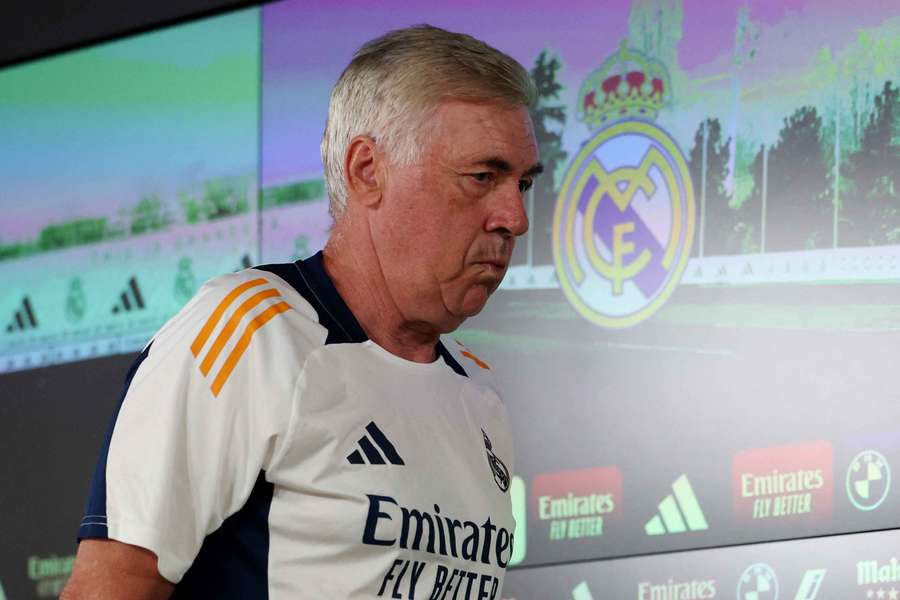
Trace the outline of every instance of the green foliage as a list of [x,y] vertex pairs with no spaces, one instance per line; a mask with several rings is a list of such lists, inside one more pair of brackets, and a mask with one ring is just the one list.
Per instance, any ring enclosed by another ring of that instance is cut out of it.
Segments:
[[211,180],[206,183],[204,195],[201,204],[201,211],[207,220],[213,220],[246,213],[250,209],[245,189],[233,181],[227,179]]
[[[552,263],[552,222],[556,191],[555,174],[564,166],[567,155],[562,146],[562,131],[566,122],[566,109],[560,101],[560,93],[564,87],[557,80],[558,73],[562,66],[559,58],[548,49],[544,49],[538,56],[531,71],[531,75],[537,91],[535,100],[529,109],[534,126],[535,135],[541,160],[545,168],[545,173],[537,178],[533,189],[534,209],[531,225],[534,237],[534,259],[537,264]],[[523,248],[525,244],[520,244],[519,249]]]
[[55,250],[73,246],[98,242],[108,238],[107,218],[83,218],[64,223],[48,225],[40,231],[36,244],[39,251]]
[[167,227],[172,221],[170,215],[164,211],[164,207],[158,196],[154,195],[142,197],[138,203],[130,210],[130,219],[129,230],[132,235],[138,235],[149,232],[161,230]]
[[733,208],[741,208],[753,192],[754,184],[753,175],[751,170],[758,151],[758,146],[757,142],[739,138],[736,143],[736,155],[734,163],[734,193],[730,202]]
[[726,185],[730,155],[730,138],[723,139],[721,123],[718,119],[708,119],[699,125],[694,137],[694,143],[689,153],[688,164],[694,189],[696,210],[697,238],[694,243],[693,254],[698,255],[699,249],[701,198],[703,187],[703,157],[704,123],[706,128],[706,179],[704,245],[704,255],[719,255],[743,253],[748,245],[753,245],[748,236],[752,237],[753,228],[746,225],[750,205],[738,207],[733,206]]
[[312,179],[279,186],[274,186],[266,188],[262,191],[262,208],[266,209],[278,206],[286,205],[324,198],[325,194],[324,179]]
[[32,254],[37,251],[35,244],[17,243],[11,244],[0,244],[0,260],[5,260],[23,257]]
[[199,198],[194,195],[181,194],[180,199],[185,223],[194,224],[247,213],[249,209],[249,203],[246,182],[239,178],[221,178],[205,182],[203,196]]
[[182,193],[180,196],[180,200],[184,213],[184,220],[186,224],[193,225],[199,223],[202,217],[202,212],[200,200],[192,196]]
[[853,246],[897,243],[900,226],[900,90],[888,81],[874,99],[873,108],[862,131],[858,150],[848,156],[847,174],[850,180],[843,202],[842,215],[846,225],[842,227],[841,244]]
[[[830,247],[832,240],[832,222],[833,208],[828,188],[829,174],[821,153],[821,138],[822,120],[814,106],[803,106],[785,119],[777,142],[769,152],[767,196],[766,247],[767,251],[787,251]],[[762,192],[763,153],[761,149],[751,168],[754,176],[754,190],[751,196],[755,205]]]
[[[139,235],[164,230],[173,223],[173,219],[165,204],[156,194],[142,196],[135,206],[120,209],[121,223],[117,221],[110,223],[106,217],[81,218],[67,222],[48,225],[41,230],[35,240],[17,243],[0,244],[0,261],[19,258],[40,252],[53,251],[75,246],[95,243],[131,235]],[[182,193],[180,199],[184,212],[184,219],[187,224],[195,224],[205,221],[245,213],[249,210],[246,178],[221,178],[206,183],[202,198]],[[299,191],[294,190],[293,194],[310,194],[312,187],[303,182]]]

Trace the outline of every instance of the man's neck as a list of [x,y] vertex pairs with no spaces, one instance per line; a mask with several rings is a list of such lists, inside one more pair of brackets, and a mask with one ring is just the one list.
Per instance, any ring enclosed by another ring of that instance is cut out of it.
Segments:
[[436,346],[441,333],[427,324],[411,322],[405,318],[391,296],[379,266],[374,259],[374,253],[364,252],[350,254],[337,236],[333,236],[323,250],[324,266],[327,274],[366,334],[371,340],[392,354],[413,362],[428,363],[436,360]]

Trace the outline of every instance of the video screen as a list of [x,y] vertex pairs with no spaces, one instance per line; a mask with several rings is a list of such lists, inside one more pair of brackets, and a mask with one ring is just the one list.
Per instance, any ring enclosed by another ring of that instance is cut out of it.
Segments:
[[493,368],[513,420],[517,449],[514,502],[518,527],[515,565],[530,566],[896,527],[899,492],[891,483],[891,466],[900,460],[900,431],[889,416],[900,416],[889,381],[897,357],[900,198],[891,190],[900,173],[898,158],[898,25],[896,6],[874,4],[863,12],[818,2],[765,4],[634,1],[592,6],[578,2],[550,11],[534,2],[459,9],[442,6],[397,9],[284,2],[263,10],[263,182],[302,183],[317,164],[320,124],[307,116],[326,113],[329,87],[360,42],[387,30],[422,22],[471,33],[510,53],[531,71],[540,95],[531,111],[545,172],[526,199],[531,229],[517,244],[516,262],[483,313],[465,324],[457,336]]
[[0,70],[0,203],[7,207],[7,218],[0,222],[0,274],[7,283],[0,291],[0,373],[141,349],[151,335],[191,297],[198,286],[214,275],[248,266],[258,260],[259,233],[257,219],[259,36],[259,11],[243,11]]
[[[509,53],[530,70],[539,92],[531,114],[545,172],[524,199],[532,227],[517,243],[513,266],[485,310],[455,333],[495,374],[512,420],[517,452],[510,493],[518,531],[503,598],[765,599],[896,598],[900,590],[899,518],[900,410],[892,376],[900,357],[900,14],[894,2],[872,0],[861,6],[814,0],[783,2],[639,0],[592,3],[305,2],[286,0],[0,71],[0,202],[14,218],[0,222],[0,271],[9,283],[0,290],[0,428],[16,449],[46,446],[53,452],[18,452],[13,474],[26,483],[0,505],[31,516],[12,529],[0,556],[0,597],[52,597],[71,568],[75,530],[98,448],[129,360],[206,279],[253,265],[306,258],[323,247],[331,226],[319,152],[331,87],[360,44],[391,29],[425,23],[471,34]],[[28,502],[55,477],[62,487],[55,503]],[[44,520],[52,535],[29,525]]]
[[130,363],[158,328],[181,308],[206,279],[259,262],[258,144],[260,55],[259,10],[252,9],[194,22],[0,70],[0,202],[5,216],[0,221],[0,422],[3,453],[1,509],[8,518],[0,538],[0,598],[57,598],[71,570],[78,522],[83,512],[90,476]]

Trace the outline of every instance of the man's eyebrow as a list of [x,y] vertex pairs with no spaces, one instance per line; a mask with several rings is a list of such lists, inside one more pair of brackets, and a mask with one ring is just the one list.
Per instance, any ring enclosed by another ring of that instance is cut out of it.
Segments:
[[544,165],[541,163],[536,163],[525,172],[522,176],[528,177],[535,176],[540,174],[544,172]]
[[[505,159],[498,157],[490,157],[482,160],[476,161],[475,165],[483,165],[492,169],[505,173],[512,172],[512,167]],[[536,163],[529,168],[523,173],[522,177],[529,177],[537,175],[544,171],[544,165],[541,163]]]

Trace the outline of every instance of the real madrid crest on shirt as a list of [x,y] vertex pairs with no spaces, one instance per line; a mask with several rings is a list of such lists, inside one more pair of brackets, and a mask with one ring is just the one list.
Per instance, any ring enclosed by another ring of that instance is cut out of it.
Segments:
[[510,477],[509,472],[506,466],[496,455],[493,451],[492,443],[486,433],[482,430],[483,437],[486,450],[488,463],[494,476],[495,481],[502,492],[506,492],[509,488],[510,482]]
[[619,50],[587,78],[579,92],[578,118],[586,123],[593,133],[566,171],[556,205],[553,226],[553,252],[558,279],[566,297],[581,315],[598,325],[613,328],[627,327],[645,320],[663,305],[677,285],[687,263],[694,234],[694,196],[686,160],[672,137],[652,121],[671,96],[666,67],[635,50],[625,47],[624,41]]

